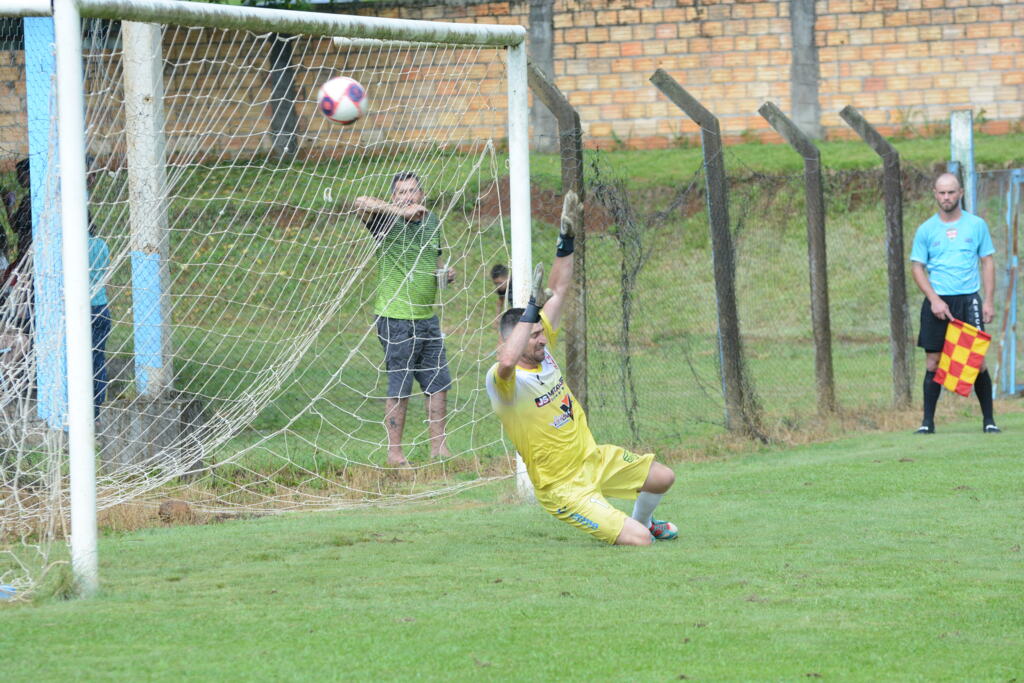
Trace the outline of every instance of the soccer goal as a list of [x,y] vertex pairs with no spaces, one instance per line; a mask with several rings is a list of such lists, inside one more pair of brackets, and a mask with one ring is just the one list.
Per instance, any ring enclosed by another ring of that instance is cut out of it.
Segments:
[[[516,467],[491,411],[482,380],[495,358],[498,305],[489,273],[497,263],[510,264],[516,302],[525,302],[531,268],[525,33],[523,27],[429,22],[153,0],[55,0],[54,5],[26,1],[6,10],[0,46],[10,97],[0,94],[0,169],[4,182],[8,244],[1,320],[0,583],[25,596],[52,567],[70,560],[80,592],[97,588],[96,517],[128,523],[134,516],[203,518],[377,505],[448,495],[509,475]],[[399,444],[406,462],[396,463],[394,434],[384,412],[398,400],[377,315],[422,283],[428,267],[438,332],[410,324],[411,342],[443,346],[451,386],[427,402],[418,383],[412,383]],[[395,216],[364,209],[393,202],[396,178],[415,177],[436,225],[422,243],[388,243]],[[343,74],[366,89],[366,113],[350,126],[323,117],[315,100],[321,83]],[[402,249],[408,272],[389,271],[388,250]]]

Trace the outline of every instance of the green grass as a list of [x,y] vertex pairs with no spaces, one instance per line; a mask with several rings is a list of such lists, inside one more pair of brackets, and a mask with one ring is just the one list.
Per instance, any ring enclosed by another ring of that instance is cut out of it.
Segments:
[[[659,150],[625,150],[585,151],[586,171],[590,171],[592,161],[598,157],[617,169],[631,187],[672,186],[687,182],[702,162],[702,152],[699,145]],[[725,150],[726,171],[731,175],[744,176],[752,172],[777,175],[801,174],[803,167],[802,157],[787,144],[746,143],[727,146]],[[1024,166],[1024,132],[999,136],[975,135],[975,164],[980,169]],[[831,170],[860,170],[881,168],[881,159],[865,144],[857,139],[818,142],[824,168]],[[929,168],[938,163],[945,163],[950,153],[949,136],[890,140],[900,154],[902,164]],[[555,155],[531,155],[531,177],[534,182],[553,189],[560,187],[559,158]]]
[[[205,397],[212,412],[262,380],[259,371],[290,356],[301,341],[297,331],[313,328],[307,313],[323,307],[335,280],[346,280],[365,246],[352,236],[363,231],[352,219],[340,219],[317,178],[336,178],[338,188],[354,183],[353,193],[379,193],[385,179],[350,160],[303,166],[297,177],[287,165],[254,168],[194,167],[178,175],[181,197],[171,209],[182,229],[172,234],[177,387]],[[679,149],[648,152],[588,152],[587,178],[627,179],[634,208],[644,218],[643,241],[649,254],[634,292],[629,356],[637,386],[636,430],[630,426],[626,409],[632,399],[623,390],[620,248],[613,229],[594,229],[588,236],[588,301],[591,391],[587,409],[610,439],[644,449],[670,448],[721,433],[724,421],[720,387],[712,265],[698,149]],[[770,423],[784,422],[790,429],[816,419],[803,193],[798,156],[785,146],[750,144],[728,147],[730,172],[775,174],[732,182],[730,214],[737,251],[737,290],[750,372]],[[329,452],[353,462],[383,461],[381,414],[383,390],[376,335],[363,336],[372,321],[373,266],[361,273],[333,319],[325,321],[296,372],[244,431],[210,458],[221,461],[292,421],[290,433],[316,436],[313,448],[294,440],[284,467],[322,472],[318,453]],[[844,410],[876,410],[890,403],[884,218],[877,178],[860,170],[876,166],[866,146],[851,142],[821,143],[827,169],[829,275],[837,398]],[[462,230],[465,215],[443,190],[434,204],[456,206],[446,228],[465,288],[450,289],[443,314],[456,381],[451,400],[473,411],[453,414],[452,444],[458,453],[481,441],[493,445],[477,452],[486,459],[505,456],[495,424],[479,394],[493,341],[489,317],[493,315],[486,273],[492,263],[507,259],[507,245],[496,229]],[[130,363],[129,270],[124,262],[114,277],[116,323],[111,344]],[[943,158],[940,139],[900,141],[904,156],[927,167]],[[914,226],[933,211],[931,200],[908,188],[905,216],[907,251]],[[435,167],[427,185],[445,188],[466,172],[467,159],[456,157]],[[557,157],[533,156],[534,183],[558,187]],[[547,261],[554,228],[538,219],[534,225],[534,259]],[[414,454],[425,450],[426,432],[417,401],[407,432]],[[684,189],[686,213],[647,219],[653,209],[663,209]],[[253,455],[245,465],[271,472],[282,460]],[[309,412],[304,412],[340,366],[344,375]],[[1012,156],[1014,136],[999,138],[1003,164]],[[979,160],[993,154],[990,138],[979,135]],[[252,209],[242,200],[252,186],[262,188]],[[123,234],[111,240],[115,252],[127,248]],[[272,217],[297,211],[282,228]]]
[[1019,438],[1024,414],[1002,416],[1007,433],[998,438],[981,436],[976,420],[942,424],[935,438],[878,433],[790,450],[769,449],[721,460],[677,465],[678,481],[658,511],[681,525],[681,540],[644,549],[608,548],[551,519],[537,507],[495,504],[496,488],[463,495],[458,503],[332,514],[289,515],[197,527],[162,528],[101,538],[102,591],[94,600],[64,602],[53,598],[0,608],[5,681],[66,679],[169,680],[251,679],[600,680],[766,680],[817,677],[852,680],[1013,680],[1024,676],[1024,556],[1022,546]]
[[[384,193],[388,176],[366,159],[287,163],[269,162],[245,167],[197,165],[176,170],[171,234],[176,388],[203,397],[209,414],[250,405],[245,391],[268,384],[267,368],[284,366],[308,340],[308,351],[266,403],[258,402],[240,431],[205,460],[223,462],[287,426],[287,430],[246,455],[243,465],[293,485],[314,475],[332,478],[347,462],[383,462],[383,377],[379,370],[380,347],[372,331],[373,267],[355,273],[368,248],[360,225],[338,213],[342,193]],[[603,439],[647,450],[698,448],[723,431],[712,264],[698,148],[645,151],[587,152],[587,179],[625,179],[634,208],[645,221],[642,238],[649,255],[633,293],[628,357],[637,386],[635,424],[626,417],[633,397],[622,390],[625,367],[621,330],[621,252],[614,226],[590,229],[587,246],[590,396],[586,408]],[[806,254],[806,231],[799,157],[786,145],[745,144],[727,147],[727,168],[732,175],[730,215],[737,252],[737,291],[748,366],[769,423],[791,430],[817,424]],[[845,412],[863,413],[886,408],[891,401],[884,221],[877,178],[875,155],[860,142],[821,142],[827,177],[829,279],[837,401]],[[473,157],[447,156],[425,171],[433,205],[451,208],[445,234],[459,254],[460,286],[447,291],[443,312],[450,361],[455,372],[450,429],[453,450],[482,458],[482,466],[507,454],[481,388],[495,342],[490,319],[495,314],[486,273],[494,262],[508,260],[507,243],[497,224],[480,227],[464,204],[476,195],[471,186],[460,200],[457,178],[489,179],[503,172],[505,158],[495,153],[476,176],[468,171]],[[128,253],[123,174],[108,174],[94,189],[95,215],[116,256]],[[115,325],[108,350],[130,369],[132,354],[131,265],[124,259],[117,261],[110,288]],[[905,163],[924,173],[949,154],[945,137],[897,141]],[[979,167],[1020,163],[1021,135],[994,137],[976,136]],[[906,251],[915,226],[934,210],[931,198],[908,187],[904,214]],[[427,435],[421,401],[413,401],[406,433],[413,459],[425,456]],[[557,156],[532,155],[533,183],[549,190],[560,186]],[[549,262],[554,226],[534,221],[534,259]],[[354,283],[333,317],[322,316],[340,281]],[[127,402],[136,396],[130,377],[110,392]],[[667,208],[683,190],[682,210],[651,218],[653,210]],[[916,289],[908,276],[912,318],[916,310]],[[329,380],[342,367],[340,381]]]

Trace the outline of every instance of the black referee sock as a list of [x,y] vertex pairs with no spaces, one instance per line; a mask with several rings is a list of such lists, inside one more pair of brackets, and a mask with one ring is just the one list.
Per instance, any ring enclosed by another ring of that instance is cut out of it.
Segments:
[[922,425],[934,427],[934,415],[937,403],[941,394],[942,386],[934,381],[935,372],[926,372],[924,378],[923,393],[924,413]]
[[986,425],[994,424],[992,389],[992,381],[988,370],[986,369],[977,376],[975,383],[975,390],[983,415],[983,424]]

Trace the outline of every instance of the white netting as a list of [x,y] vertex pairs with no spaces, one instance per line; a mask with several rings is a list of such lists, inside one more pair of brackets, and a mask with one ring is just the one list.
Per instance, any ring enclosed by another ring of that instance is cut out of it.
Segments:
[[[494,361],[496,304],[489,271],[509,259],[502,193],[507,87],[502,49],[358,43],[339,46],[326,37],[173,26],[161,30],[165,167],[142,172],[160,180],[166,194],[166,230],[156,220],[140,226],[161,198],[132,196],[130,118],[126,111],[124,34],[118,22],[87,21],[85,31],[86,127],[95,297],[104,286],[111,325],[102,364],[108,382],[97,420],[98,506],[101,511],[128,501],[186,500],[199,513],[262,512],[301,508],[341,508],[448,494],[503,476],[512,469],[498,423],[491,416],[482,376]],[[428,207],[441,223],[442,263],[456,269],[455,281],[438,292],[438,311],[452,382],[447,398],[446,439],[451,455],[431,458],[431,431],[421,386],[413,385],[402,442],[408,466],[390,467],[383,410],[389,387],[375,321],[380,243],[353,208],[360,195],[390,201],[392,177],[399,171],[414,171],[422,181]],[[35,329],[10,336],[4,367],[3,450],[0,461],[2,509],[0,584],[26,575],[26,557],[45,557],[46,540],[61,533],[66,505],[66,436],[40,419],[34,364],[43,343]],[[356,125],[340,127],[319,114],[315,97],[320,84],[335,75],[352,76],[368,90],[369,111]],[[12,118],[24,141],[6,129],[0,160],[10,166],[29,151],[23,121]],[[25,78],[24,55],[10,43],[0,57],[15,66],[6,75],[14,84]],[[7,321],[24,312],[24,297],[9,293],[4,310]],[[102,326],[103,302],[94,307],[94,327]],[[109,267],[104,267],[101,242],[109,251]]]

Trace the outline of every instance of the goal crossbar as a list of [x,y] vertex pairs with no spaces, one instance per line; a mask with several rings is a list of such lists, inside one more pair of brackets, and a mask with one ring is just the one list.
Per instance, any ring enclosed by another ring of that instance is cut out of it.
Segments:
[[[384,40],[372,38],[354,38],[337,36],[332,39],[334,46],[340,49],[358,48],[384,49],[388,48],[405,49],[412,49],[436,44],[428,41],[412,40]],[[502,49],[508,46],[500,44],[490,45],[473,45],[461,43],[445,43],[446,47],[456,48],[461,47]]]
[[526,30],[523,26],[452,23],[293,11],[241,6],[229,6],[168,0],[78,0],[77,4],[82,17],[155,23],[172,23],[205,27],[271,31],[281,33],[298,33],[373,39],[469,45],[518,46],[525,42]]

